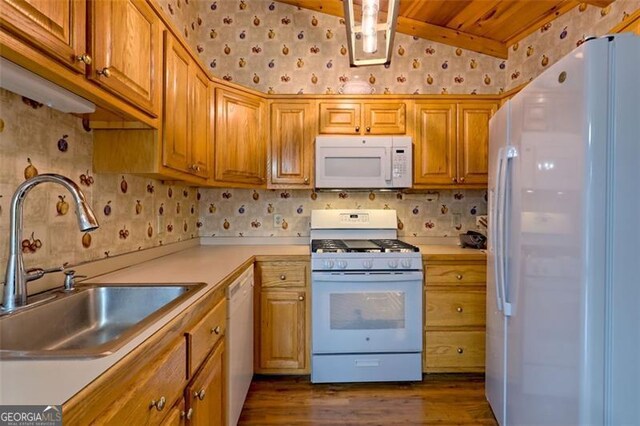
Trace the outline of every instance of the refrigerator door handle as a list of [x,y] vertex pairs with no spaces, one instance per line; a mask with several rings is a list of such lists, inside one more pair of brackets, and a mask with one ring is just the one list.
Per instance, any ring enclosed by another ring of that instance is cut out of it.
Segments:
[[504,148],[500,148],[498,151],[496,166],[496,186],[491,201],[491,208],[493,213],[490,217],[490,224],[489,224],[494,253],[493,260],[494,279],[496,302],[498,312],[503,310],[501,289],[499,268],[501,251],[500,246],[500,241],[498,229],[500,211],[499,210],[501,192],[500,187],[501,175],[503,159],[503,154]]
[[506,283],[506,267],[507,251],[506,249],[507,243],[506,239],[507,233],[505,228],[507,224],[506,218],[508,217],[508,198],[509,194],[507,190],[508,173],[509,169],[508,162],[517,156],[517,151],[515,147],[511,146],[507,146],[501,153],[500,164],[501,168],[499,176],[498,188],[500,189],[498,200],[499,222],[497,225],[499,245],[500,252],[498,256],[499,262],[497,273],[499,277],[500,288],[501,292],[503,311],[505,316],[511,316],[512,312],[512,304],[507,300]]

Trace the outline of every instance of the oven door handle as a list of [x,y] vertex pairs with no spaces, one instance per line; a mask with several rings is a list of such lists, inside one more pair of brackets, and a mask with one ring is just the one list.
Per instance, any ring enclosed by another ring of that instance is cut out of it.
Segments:
[[388,273],[354,272],[345,273],[317,272],[312,272],[312,282],[380,282],[394,282],[417,281],[422,282],[423,274],[421,271],[405,271],[407,272],[397,273],[392,272]]

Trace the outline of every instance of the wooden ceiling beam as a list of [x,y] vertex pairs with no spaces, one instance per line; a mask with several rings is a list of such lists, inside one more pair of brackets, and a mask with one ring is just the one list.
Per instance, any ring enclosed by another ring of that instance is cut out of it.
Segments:
[[[508,51],[506,44],[500,42],[489,38],[478,36],[444,27],[423,22],[399,16],[397,22],[397,32],[426,39],[456,47],[478,52],[506,60]],[[341,0],[279,0],[280,3],[284,3],[310,10],[344,18],[343,7]]]

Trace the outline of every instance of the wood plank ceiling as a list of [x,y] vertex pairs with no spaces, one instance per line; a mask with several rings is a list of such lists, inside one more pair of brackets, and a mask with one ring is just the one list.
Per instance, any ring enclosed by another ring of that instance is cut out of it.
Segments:
[[[398,32],[506,59],[508,47],[540,28],[540,27],[582,3],[574,0],[400,0],[399,15],[397,25]],[[342,0],[279,0],[280,2],[336,16],[344,17]],[[615,0],[585,0],[582,7],[588,4],[597,7],[606,7]],[[385,2],[381,2],[381,10],[385,10]],[[357,5],[356,16],[360,13]]]

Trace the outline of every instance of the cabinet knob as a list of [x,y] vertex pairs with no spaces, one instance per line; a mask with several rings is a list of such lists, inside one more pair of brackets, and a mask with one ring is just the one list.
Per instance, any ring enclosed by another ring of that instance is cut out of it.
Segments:
[[196,392],[194,392],[194,397],[195,397],[202,401],[205,398],[206,392],[204,388],[203,388]]
[[211,328],[211,333],[214,334],[219,335],[221,331],[221,330],[220,326],[216,326],[216,327]]
[[459,182],[458,181],[457,178],[453,177],[455,178],[452,178],[452,182],[455,183]]
[[356,126],[355,128],[355,132],[359,132],[360,130],[360,126]]
[[456,277],[458,280],[462,280],[463,276],[462,274],[457,274]]
[[371,128],[370,127],[366,127],[366,132],[370,132],[371,130]]
[[302,295],[301,294],[298,298],[299,301],[304,301],[305,297]]
[[162,411],[164,408],[166,404],[166,399],[163,395],[159,400],[152,400],[149,408],[156,408],[158,412],[159,411]]
[[463,354],[464,350],[463,348],[459,347],[457,349],[457,353],[459,354]]
[[286,280],[286,276],[287,275],[284,274],[280,275],[280,280],[284,280],[282,281]]
[[464,183],[465,182],[465,178],[464,177],[460,177],[459,180],[460,183]]
[[109,77],[111,76],[111,73],[108,67],[106,67],[104,68],[96,71],[97,74],[108,78]]
[[463,308],[461,307],[457,307],[456,310],[458,313],[462,313],[463,312]]
[[92,59],[88,54],[84,53],[84,54],[77,56],[76,59],[77,61],[85,63],[86,65],[90,65],[92,63]]
[[187,412],[183,411],[181,412],[180,417],[182,418],[186,418],[187,420],[191,420],[193,413],[193,408],[189,408],[189,409]]
[[198,172],[202,169],[201,168],[199,165],[193,164],[189,166],[189,170],[190,169],[194,171]]
[[309,179],[308,177],[304,177],[303,181],[305,185],[306,184],[309,184]]

